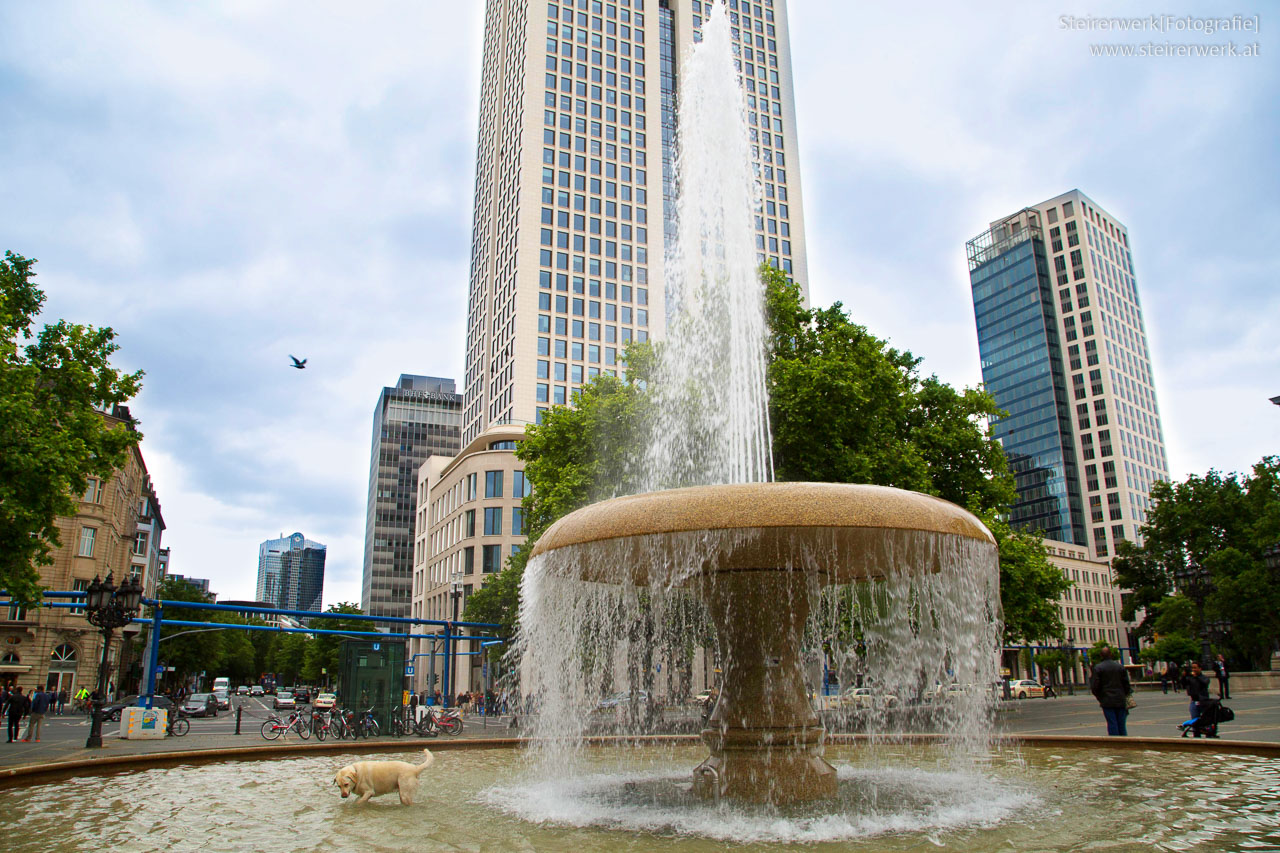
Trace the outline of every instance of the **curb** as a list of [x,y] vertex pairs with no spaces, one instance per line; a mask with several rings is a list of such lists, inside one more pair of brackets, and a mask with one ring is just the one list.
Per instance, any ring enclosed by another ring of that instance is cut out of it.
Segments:
[[[0,769],[0,789],[82,776],[222,761],[249,761],[321,753],[333,754],[411,752],[424,748],[442,752],[465,750],[508,749],[531,745],[536,741],[526,738],[471,738],[463,740],[409,739],[355,743],[347,741],[230,747],[135,754],[26,765]],[[1049,735],[1024,736],[1006,735],[993,738],[994,746],[1063,746],[1179,752],[1204,752],[1216,754],[1241,754],[1280,757],[1280,743],[1210,739]],[[701,739],[698,735],[671,734],[640,736],[594,736],[583,739],[588,746],[602,746],[695,743]],[[826,737],[826,743],[845,745],[863,743],[933,743],[947,740],[949,736],[940,734],[910,734],[891,737],[860,734],[833,734]]]

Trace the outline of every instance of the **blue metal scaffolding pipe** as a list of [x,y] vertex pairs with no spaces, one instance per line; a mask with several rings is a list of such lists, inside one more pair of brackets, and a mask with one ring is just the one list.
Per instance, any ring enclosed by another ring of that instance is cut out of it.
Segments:
[[[453,634],[457,628],[492,629],[502,627],[493,623],[468,622],[292,610],[143,598],[142,603],[153,608],[152,618],[134,618],[132,624],[148,624],[152,626],[146,676],[147,690],[138,700],[145,708],[154,694],[159,655],[160,627],[164,625],[289,633],[437,640],[443,638],[445,644],[444,703],[448,707],[449,676],[452,667],[448,665],[454,657],[480,655],[482,651],[457,651],[454,642],[503,642],[496,637]],[[291,628],[225,623],[198,622],[186,620],[163,620],[163,610],[165,606],[247,614],[284,615],[305,618],[323,618],[403,624],[442,626],[444,634],[421,634],[373,631],[347,631],[307,628]],[[61,590],[42,592],[42,598],[63,598],[82,599],[86,597],[86,591]],[[82,602],[44,602],[40,606],[52,608],[79,608],[84,606]],[[0,589],[0,595],[8,596],[8,592]],[[0,601],[0,606],[12,602]]]

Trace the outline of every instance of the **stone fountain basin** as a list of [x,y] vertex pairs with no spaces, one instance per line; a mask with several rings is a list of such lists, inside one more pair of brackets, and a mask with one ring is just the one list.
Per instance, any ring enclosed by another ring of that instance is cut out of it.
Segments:
[[[609,500],[577,510],[551,526],[532,549],[535,571],[579,581],[690,588],[706,604],[721,653],[720,694],[701,736],[711,753],[694,771],[693,791],[705,799],[791,804],[835,797],[837,770],[823,759],[824,731],[808,699],[800,651],[816,585],[954,571],[995,572],[996,544],[988,529],[971,513],[942,499],[889,487],[823,483],[757,483],[683,488]],[[973,600],[967,606],[993,613],[997,602]]]
[[859,484],[819,483],[752,483],[682,488],[611,499],[579,509],[556,522],[541,537],[531,553],[534,557],[564,548],[611,544],[629,572],[619,577],[616,561],[584,560],[560,564],[557,570],[587,581],[614,583],[627,580],[640,586],[650,582],[650,572],[670,566],[668,542],[701,534],[715,534],[716,551],[702,555],[700,573],[746,570],[801,568],[801,563],[830,583],[845,583],[888,575],[895,566],[910,565],[915,573],[938,572],[945,555],[944,543],[964,541],[995,550],[995,540],[980,520],[966,510],[940,498],[889,487]]

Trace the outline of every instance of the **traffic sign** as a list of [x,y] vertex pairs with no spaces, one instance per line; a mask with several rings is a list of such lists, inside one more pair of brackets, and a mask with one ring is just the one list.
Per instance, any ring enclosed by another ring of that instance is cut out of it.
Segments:
[[405,671],[406,676],[413,676],[415,671],[414,665],[406,665],[406,673]]

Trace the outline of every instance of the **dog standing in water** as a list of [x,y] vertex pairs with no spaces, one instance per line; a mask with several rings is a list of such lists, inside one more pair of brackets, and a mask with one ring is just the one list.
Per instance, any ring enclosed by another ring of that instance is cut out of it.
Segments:
[[354,793],[358,796],[357,804],[363,804],[374,796],[398,791],[401,803],[410,806],[419,783],[419,775],[434,762],[434,756],[428,749],[424,749],[425,761],[417,765],[402,761],[362,761],[351,764],[338,771],[333,781],[339,788],[343,799]]

